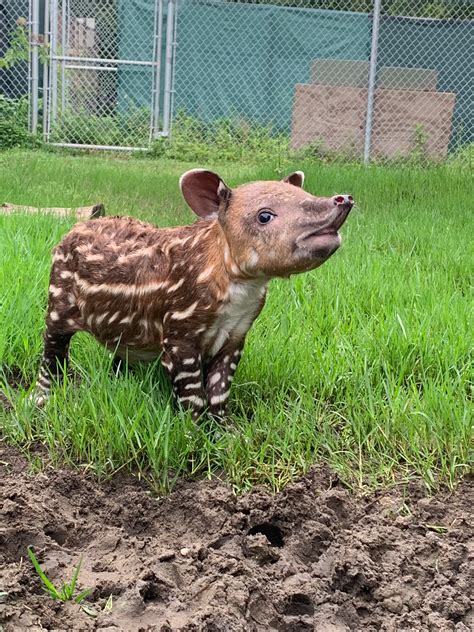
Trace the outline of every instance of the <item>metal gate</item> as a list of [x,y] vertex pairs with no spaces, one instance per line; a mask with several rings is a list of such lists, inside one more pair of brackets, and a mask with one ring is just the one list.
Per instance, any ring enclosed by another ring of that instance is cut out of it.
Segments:
[[[145,3],[153,24],[152,38],[149,29],[143,32],[144,14],[144,3],[131,0],[44,0],[44,33],[42,46],[48,57],[42,65],[43,103],[42,101],[44,141],[56,146],[122,150],[147,149],[154,138],[168,135],[170,130],[175,28],[175,0],[161,0]],[[32,0],[32,41],[37,41],[35,33],[39,15],[39,0]],[[32,67],[38,68],[38,46],[33,46]],[[32,105],[32,111],[38,111],[38,99]],[[33,94],[38,83],[32,85]],[[33,117],[32,127],[37,123]]]

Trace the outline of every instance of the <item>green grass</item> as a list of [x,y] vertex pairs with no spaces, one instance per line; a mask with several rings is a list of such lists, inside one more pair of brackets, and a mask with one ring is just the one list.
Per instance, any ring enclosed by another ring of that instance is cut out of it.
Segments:
[[[250,333],[231,395],[231,412],[236,429],[220,431],[212,422],[195,429],[188,416],[176,412],[170,400],[170,388],[157,363],[116,379],[110,372],[110,356],[90,337],[82,333],[73,339],[72,362],[81,379],[57,388],[46,410],[38,410],[27,403],[24,390],[12,391],[5,382],[13,375],[29,384],[36,374],[41,350],[51,250],[72,223],[49,217],[0,217],[0,388],[7,389],[14,402],[14,411],[0,413],[0,421],[5,439],[25,446],[43,444],[52,462],[78,466],[105,476],[124,468],[144,477],[158,490],[168,490],[178,477],[211,473],[227,478],[239,492],[261,482],[276,490],[316,462],[327,462],[350,486],[374,487],[420,475],[431,487],[443,482],[452,485],[469,468],[472,414],[473,323],[470,279],[473,257],[471,172],[447,166],[424,168],[341,166],[310,163],[287,166],[306,170],[308,190],[320,195],[351,192],[359,204],[343,229],[344,244],[335,256],[319,270],[284,281],[272,281],[266,307]],[[0,200],[42,206],[70,206],[104,202],[108,214],[129,214],[164,225],[186,223],[192,219],[178,191],[178,175],[191,166],[178,163],[11,151],[0,155]],[[206,165],[219,171],[231,185],[252,179],[280,177],[274,166],[245,167]]]
[[43,588],[48,595],[54,600],[65,602],[72,601],[79,604],[93,591],[89,588],[81,591],[75,596],[82,560],[80,560],[74,570],[70,582],[63,582],[61,588],[58,588],[48,577],[41,567],[31,547],[28,547],[27,552],[31,562],[41,582]]

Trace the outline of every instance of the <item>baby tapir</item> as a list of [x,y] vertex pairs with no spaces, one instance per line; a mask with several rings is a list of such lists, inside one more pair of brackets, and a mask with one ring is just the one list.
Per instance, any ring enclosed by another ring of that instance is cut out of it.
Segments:
[[61,376],[71,338],[76,332],[87,331],[119,357],[135,361],[147,361],[159,357],[171,380],[175,395],[182,406],[191,409],[194,420],[207,408],[213,416],[224,416],[232,380],[242,353],[246,334],[263,307],[269,280],[314,269],[326,261],[340,245],[339,231],[354,203],[351,195],[338,195],[328,198],[317,198],[302,189],[305,174],[296,171],[282,181],[259,181],[230,189],[216,173],[201,169],[195,169],[183,174],[180,183],[184,199],[200,219],[192,225],[174,228],[161,228],[126,217],[101,218],[75,225],[54,251],[42,364],[33,397],[38,404],[43,404],[49,394],[52,376]]

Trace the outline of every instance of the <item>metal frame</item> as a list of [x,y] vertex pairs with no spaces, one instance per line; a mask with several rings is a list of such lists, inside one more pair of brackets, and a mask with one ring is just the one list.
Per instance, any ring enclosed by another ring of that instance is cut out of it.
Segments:
[[[72,143],[51,143],[51,133],[58,118],[68,108],[69,90],[73,92],[73,82],[68,86],[68,70],[87,72],[117,73],[122,66],[136,66],[151,68],[151,88],[148,101],[148,88],[146,94],[145,105],[150,107],[148,137],[146,120],[140,130],[139,144],[152,143],[154,139],[171,136],[175,95],[175,74],[176,70],[178,11],[180,0],[153,0],[153,33],[152,52],[147,51],[148,59],[116,59],[68,55],[70,30],[71,0],[29,0],[29,18],[28,22],[29,42],[28,77],[29,105],[29,127],[33,133],[37,132],[40,120],[44,140],[57,146],[124,151],[143,150],[147,148],[125,146]],[[371,24],[371,43],[369,64],[363,157],[366,164],[370,162],[373,151],[372,143],[374,114],[377,103],[376,91],[379,44],[379,33],[383,0],[373,0],[373,13],[367,17]],[[44,38],[41,44],[39,32],[40,2],[44,2]],[[49,62],[40,67],[40,51],[43,45],[49,48]],[[414,19],[427,22],[440,22],[430,18],[395,16],[399,19]],[[43,78],[42,95],[39,83],[41,69]],[[114,114],[113,102],[112,106],[106,105]]]
[[[168,13],[171,9],[171,20],[167,17],[166,45],[165,86],[163,98],[163,124],[160,130],[160,101],[162,94],[161,80],[162,58],[161,51],[163,39],[164,13],[164,0],[154,0],[154,35],[152,59],[148,60],[124,59],[116,59],[67,55],[68,46],[69,0],[52,0],[45,0],[45,41],[49,46],[49,69],[45,63],[43,70],[44,92],[43,99],[43,136],[45,141],[55,146],[124,151],[146,150],[146,147],[50,142],[51,130],[61,113],[66,109],[68,100],[67,69],[117,72],[120,65],[152,67],[152,87],[150,95],[150,120],[149,143],[159,137],[168,136],[171,125],[172,107],[172,87],[174,76],[173,70],[176,27],[175,0],[168,0]],[[58,19],[61,18],[61,42],[59,47]],[[38,6],[40,0],[29,0]]]
[[163,135],[169,137],[171,125],[171,112],[172,90],[172,79],[173,75],[172,70],[174,55],[175,23],[175,0],[168,0],[166,43],[165,75],[164,80],[164,95],[163,118]]
[[367,109],[367,113],[365,133],[364,156],[364,162],[369,164],[370,158],[371,142],[372,134],[375,93],[377,65],[378,43],[381,7],[381,0],[374,0],[374,10],[372,20],[372,35],[370,59],[369,70],[368,88]]
[[[43,138],[45,142],[49,134],[49,119],[48,115],[49,107],[49,64],[45,63],[43,65],[43,102],[42,106],[43,118]],[[44,7],[44,44],[47,48],[49,46],[50,38],[49,3],[47,0]]]
[[30,132],[36,133],[38,124],[39,94],[39,53],[38,49],[39,45],[39,0],[30,0],[29,7],[31,19],[30,22],[30,57],[29,62],[30,70],[29,74],[30,78]]

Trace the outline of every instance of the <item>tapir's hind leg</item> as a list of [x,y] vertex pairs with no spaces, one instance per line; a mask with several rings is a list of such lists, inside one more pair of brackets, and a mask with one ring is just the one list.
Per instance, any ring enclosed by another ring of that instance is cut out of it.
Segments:
[[71,337],[83,328],[82,318],[75,299],[74,289],[72,283],[72,274],[61,269],[62,261],[53,263],[50,280],[48,310],[46,321],[46,330],[44,336],[44,346],[41,365],[34,392],[31,397],[37,405],[43,405],[48,398],[50,392],[52,380],[61,378],[66,368]]
[[41,364],[34,392],[32,398],[37,405],[43,405],[49,396],[51,385],[53,379],[60,379],[67,367],[68,354],[70,341],[73,333],[69,332],[66,333],[47,327],[44,338],[44,347]]

